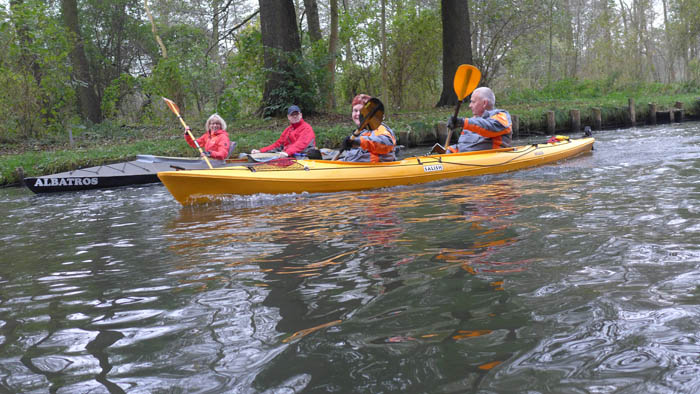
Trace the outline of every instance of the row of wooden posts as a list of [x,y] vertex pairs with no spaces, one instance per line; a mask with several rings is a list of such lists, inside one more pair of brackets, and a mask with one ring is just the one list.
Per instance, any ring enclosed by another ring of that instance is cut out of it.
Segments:
[[[684,111],[682,102],[676,102],[673,108],[663,111],[658,111],[656,103],[649,103],[646,124],[652,125],[656,125],[658,120],[670,123],[683,121]],[[580,110],[572,109],[570,112],[570,132],[581,132]],[[602,130],[601,108],[591,108],[592,114],[592,125],[590,125],[593,130]],[[628,125],[633,126],[637,124],[636,112],[634,99],[630,98],[628,101]],[[547,134],[554,134],[556,129],[555,115],[554,111],[547,111],[546,116]],[[517,116],[514,116],[513,125],[513,129],[514,135],[518,135],[519,127],[517,124]]]
[[[444,143],[448,133],[446,122],[438,122],[436,127],[428,133],[419,133],[409,130],[399,132],[399,144],[411,147],[432,144],[436,142]],[[683,102],[678,101],[668,110],[658,110],[656,103],[649,103],[647,117],[645,124],[655,125],[659,122],[663,123],[682,122],[684,118]],[[551,110],[545,112],[546,122],[546,129],[539,133],[546,132],[546,135],[554,135],[557,131],[564,132],[578,133],[582,131],[581,118],[581,110],[573,109],[569,111],[570,117],[570,127],[568,131],[561,127],[557,128],[555,112]],[[635,103],[635,99],[629,98],[624,124],[630,127],[638,124]],[[603,125],[601,108],[595,107],[591,109],[591,122],[590,126],[592,130],[601,130]],[[521,137],[520,124],[518,115],[511,114],[513,137]],[[450,133],[451,143],[455,143],[459,137],[459,133]]]

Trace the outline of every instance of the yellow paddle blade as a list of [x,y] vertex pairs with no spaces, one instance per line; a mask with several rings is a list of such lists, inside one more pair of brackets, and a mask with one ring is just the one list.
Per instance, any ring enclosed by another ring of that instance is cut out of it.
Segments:
[[167,98],[163,97],[163,99],[171,110],[173,112],[177,115],[179,116],[179,109],[175,102]]
[[458,68],[455,74],[454,81],[454,89],[459,101],[464,100],[478,86],[481,76],[481,72],[474,66],[466,64],[461,64]]
[[362,122],[361,127],[357,130],[363,130],[368,124],[371,130],[376,130],[381,124],[384,118],[384,107],[382,102],[377,98],[371,98],[363,107],[360,111]]

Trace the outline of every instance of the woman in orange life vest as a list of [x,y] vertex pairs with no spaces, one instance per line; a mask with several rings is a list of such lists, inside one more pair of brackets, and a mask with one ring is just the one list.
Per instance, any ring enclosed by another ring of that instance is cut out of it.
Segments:
[[512,129],[511,117],[507,111],[499,109],[494,109],[495,101],[495,95],[489,87],[479,87],[472,93],[469,106],[474,116],[468,119],[451,117],[446,124],[449,129],[459,127],[462,131],[457,144],[447,147],[447,153],[453,153],[511,147]]
[[[358,137],[352,136],[346,138],[344,142],[344,146],[347,151],[345,157],[340,160],[354,162],[383,162],[396,160],[395,152],[396,138],[392,130],[383,123],[375,130],[364,129]],[[365,94],[358,94],[352,101],[352,119],[359,128],[361,123],[360,116],[360,111],[363,107],[372,97]]]
[[[206,133],[196,140],[199,145],[203,150],[203,154],[214,159],[224,160],[229,156],[231,144],[226,129],[227,126],[225,121],[217,114],[212,114],[205,123],[205,127]],[[186,131],[184,136],[187,143],[194,148],[196,148],[195,143]]]

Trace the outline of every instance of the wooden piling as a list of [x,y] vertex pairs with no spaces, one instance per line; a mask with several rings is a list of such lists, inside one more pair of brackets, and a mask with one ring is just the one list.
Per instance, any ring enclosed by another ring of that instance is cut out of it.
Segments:
[[25,186],[25,180],[24,171],[23,167],[16,167],[15,170],[17,177],[21,186]]
[[546,112],[547,133],[551,135],[555,134],[556,125],[555,120],[555,115],[554,111],[550,111],[552,110]]
[[683,122],[684,111],[683,108],[683,103],[677,101],[674,106],[674,111],[676,112],[676,116],[674,117],[677,122]]
[[601,108],[594,107],[593,109],[592,107],[593,129],[596,130],[601,130],[602,128],[602,119]]
[[[447,123],[445,122],[438,122],[437,125],[436,130],[436,134],[437,142],[441,144],[445,144],[448,132]],[[455,134],[454,131],[453,134]]]
[[415,144],[416,139],[414,135],[415,134],[412,130],[408,129],[410,130],[399,132],[399,142],[400,144],[405,146],[406,147],[416,147],[416,142]]
[[580,114],[580,110],[576,109],[571,109],[570,112],[571,127],[571,131],[572,133],[576,133],[580,132],[581,128]]
[[647,123],[651,125],[656,125],[657,123],[656,115],[657,108],[655,103],[648,103],[648,118]]
[[635,102],[633,98],[629,98],[628,101],[628,106],[629,118],[630,126],[634,126],[636,123],[636,117]]
[[513,137],[519,137],[519,119],[518,115],[511,115],[512,127],[512,133]]

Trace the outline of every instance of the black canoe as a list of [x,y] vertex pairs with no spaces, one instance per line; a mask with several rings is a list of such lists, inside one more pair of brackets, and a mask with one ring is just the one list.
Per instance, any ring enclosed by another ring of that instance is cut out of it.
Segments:
[[[161,171],[171,171],[177,169],[208,169],[206,162],[199,158],[189,158],[167,157],[148,155],[138,155],[136,159],[131,161],[86,168],[43,176],[23,178],[25,185],[36,194],[43,193],[73,191],[96,189],[160,182],[156,174]],[[228,165],[235,165],[238,160],[223,160],[209,159],[213,167],[220,167]]]

